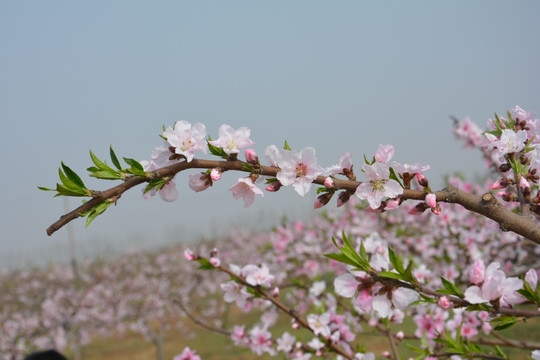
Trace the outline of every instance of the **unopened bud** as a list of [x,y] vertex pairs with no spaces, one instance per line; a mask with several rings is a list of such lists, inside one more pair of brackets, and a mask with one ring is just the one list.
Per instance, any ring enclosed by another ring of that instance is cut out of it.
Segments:
[[221,170],[218,168],[213,168],[210,173],[210,176],[213,181],[216,181],[220,179],[221,177]]
[[530,197],[530,188],[529,184],[525,178],[526,177],[521,176],[520,179],[520,187],[523,194],[526,198]]
[[430,207],[434,210],[437,206],[436,195],[432,193],[430,193],[425,196],[425,203]]
[[331,177],[327,177],[324,182],[324,184],[327,188],[331,189],[335,188],[333,187],[335,186],[334,181]]
[[271,292],[272,296],[274,296],[276,298],[278,298],[280,293],[279,289],[280,288],[276,287],[272,290],[272,294]]
[[449,297],[443,296],[441,297],[440,297],[438,301],[438,305],[444,310],[449,310],[452,304],[448,298]]
[[420,186],[424,187],[424,188],[429,186],[428,181],[421,173],[416,173],[417,180]]
[[339,193],[337,201],[337,207],[340,207],[346,203],[350,198],[352,194],[351,192],[347,191],[341,191],[343,192]]
[[259,162],[258,156],[257,155],[254,149],[248,148],[247,150],[246,148],[245,155],[246,161],[251,164],[258,164]]
[[404,337],[404,332],[402,331],[398,331],[396,334],[396,336],[397,340],[401,341]]
[[278,191],[281,187],[282,185],[280,181],[274,181],[266,186],[265,190],[270,192],[274,192]]
[[491,188],[489,189],[493,190],[502,189],[508,186],[509,184],[509,180],[506,178],[502,178],[498,180],[491,186]]
[[511,168],[510,164],[506,163],[503,164],[498,167],[498,171],[502,173],[509,171]]
[[317,197],[314,204],[314,208],[317,209],[322,207],[328,203],[332,197],[333,196],[333,192],[327,192]]
[[429,208],[429,206],[423,202],[419,203],[415,206],[415,207],[408,211],[408,214],[413,215],[417,215],[422,214],[425,210]]
[[209,261],[212,265],[212,266],[216,267],[220,266],[220,259],[216,257],[211,257]]
[[190,261],[193,261],[197,259],[197,257],[188,247],[186,250],[185,248],[184,254],[185,258]]
[[513,202],[517,201],[517,197],[513,194],[507,192],[501,191],[499,192],[497,192],[497,196],[501,197],[504,201],[509,202]]

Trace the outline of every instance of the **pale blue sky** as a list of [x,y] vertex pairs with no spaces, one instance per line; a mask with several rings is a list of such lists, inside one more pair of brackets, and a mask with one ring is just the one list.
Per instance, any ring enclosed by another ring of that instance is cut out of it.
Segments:
[[[37,185],[53,187],[57,180],[57,170],[62,160],[83,176],[89,186],[100,190],[109,185],[86,179],[85,170],[90,164],[88,149],[105,158],[112,143],[119,155],[147,160],[152,149],[159,144],[160,127],[181,119],[205,123],[210,134],[216,137],[219,124],[250,127],[257,152],[272,144],[281,145],[286,138],[293,147],[315,146],[321,164],[327,166],[336,162],[345,151],[351,152],[359,170],[363,154],[373,155],[379,143],[396,145],[396,161],[429,163],[433,168],[426,175],[441,188],[443,174],[461,169],[471,176],[483,168],[478,153],[464,151],[452,137],[450,115],[469,116],[481,126],[495,112],[504,112],[517,104],[540,114],[540,1],[390,1],[372,2],[350,1],[205,1],[155,1],[79,1],[0,1],[0,105],[2,160],[5,169],[1,182],[4,193],[0,208],[0,261],[11,266],[34,253],[50,254],[49,247],[59,252],[68,239],[65,229],[48,238],[45,229],[63,213],[63,201],[37,189]],[[180,199],[171,205],[156,198],[147,203],[135,188],[85,230],[83,219],[74,223],[73,229],[79,245],[174,240],[223,232],[229,222],[238,225],[260,221],[276,222],[285,210],[296,217],[311,213],[314,191],[303,199],[288,189],[258,199],[248,211],[226,191],[239,175],[230,173],[207,192],[195,194],[187,186],[187,174],[177,179]],[[72,207],[81,200],[70,199]]]

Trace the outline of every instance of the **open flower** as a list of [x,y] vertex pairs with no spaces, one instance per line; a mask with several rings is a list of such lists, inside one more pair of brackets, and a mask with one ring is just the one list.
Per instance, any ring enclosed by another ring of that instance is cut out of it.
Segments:
[[240,149],[254,145],[255,143],[251,141],[250,136],[251,132],[249,128],[245,127],[241,127],[235,130],[230,126],[226,124],[220,126],[218,133],[219,133],[219,138],[213,141],[209,141],[210,144],[223,149],[227,154],[238,154]]
[[359,185],[356,190],[355,195],[361,199],[366,199],[373,210],[379,208],[384,197],[393,198],[403,193],[403,189],[398,182],[392,179],[389,179],[390,173],[388,165],[376,162],[372,165],[364,165],[363,169],[369,182],[365,182]]
[[242,198],[244,201],[244,207],[249,207],[253,204],[256,193],[258,195],[264,196],[264,194],[253,182],[251,178],[247,177],[248,178],[239,178],[236,184],[229,189],[233,194],[234,199]]
[[278,154],[277,163],[281,170],[277,175],[277,179],[282,183],[280,184],[287,186],[292,185],[295,191],[303,197],[311,188],[312,181],[322,174],[322,169],[318,166],[314,148],[310,147],[306,147],[299,152],[287,151],[283,151]]
[[168,128],[163,134],[169,144],[175,148],[175,153],[184,156],[189,163],[193,159],[195,151],[201,150],[205,153],[207,152],[207,148],[205,139],[206,135],[206,129],[204,125],[200,123],[192,124],[184,120],[176,122],[173,128]]

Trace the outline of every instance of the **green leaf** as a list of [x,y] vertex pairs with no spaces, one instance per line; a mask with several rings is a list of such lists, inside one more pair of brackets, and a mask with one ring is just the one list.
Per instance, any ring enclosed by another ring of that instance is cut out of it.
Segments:
[[229,155],[221,148],[215,146],[209,143],[211,142],[208,141],[212,141],[212,138],[209,136],[207,143],[208,148],[211,154],[218,156],[222,158],[227,159],[229,158]]
[[112,146],[111,144],[110,146],[110,154],[111,160],[113,164],[118,170],[122,171],[123,169],[118,159],[117,155],[116,155]]
[[464,298],[464,294],[452,283],[441,276],[441,280],[446,291],[442,290],[437,290],[438,292],[446,294],[454,295],[461,298]]
[[350,265],[355,266],[359,265],[358,264],[352,260],[348,258],[348,257],[341,253],[332,253],[328,254],[324,254],[324,256],[336,261]]
[[395,270],[400,274],[404,274],[406,272],[405,271],[401,257],[396,255],[392,249],[390,245],[388,248],[389,254],[389,259]]
[[214,267],[209,261],[209,260],[202,258],[195,260],[201,264],[202,265],[198,268],[200,269],[203,270],[213,270],[214,268]]
[[102,161],[94,155],[92,151],[90,149],[90,155],[93,162],[96,166],[98,168],[101,170],[103,170],[116,171],[110,167],[104,162]]
[[498,345],[495,345],[495,348],[497,355],[505,359],[507,359],[508,358],[506,354],[503,351]]
[[110,180],[117,180],[122,178],[120,174],[116,171],[113,170],[112,172],[107,170],[101,171],[97,170],[99,171],[92,172],[89,176],[101,179]]
[[61,164],[64,171],[68,179],[79,187],[82,188],[86,187],[85,186],[83,182],[79,176],[70,168],[62,162]]
[[142,165],[137,161],[133,159],[127,158],[123,157],[125,158],[123,158],[126,163],[127,164],[131,166],[130,169],[127,169],[128,172],[133,174],[136,175],[142,176],[146,176],[146,174]]
[[392,272],[381,272],[377,274],[377,275],[382,277],[395,279],[399,280],[403,280],[403,276],[399,274]]
[[390,174],[389,178],[394,180],[398,182],[401,187],[404,188],[404,186],[401,181],[401,180],[396,174],[393,168],[391,167],[388,169],[390,170]]
[[517,319],[511,316],[501,316],[490,321],[491,323],[495,323],[497,324],[494,328],[494,330],[500,331],[501,330],[507,329],[513,326],[517,323]]
[[54,196],[61,196],[59,195],[68,196],[84,196],[86,195],[83,190],[79,191],[69,189],[64,186],[58,183],[56,188],[57,194]]
[[242,167],[242,170],[245,171],[249,172],[253,172],[254,170],[252,166],[246,163],[244,163]]
[[287,141],[286,139],[284,145],[284,150],[291,151],[292,151],[292,150]]
[[63,173],[61,168],[59,168],[59,177],[63,185],[61,186],[72,191],[76,192],[80,192],[83,188],[70,180],[67,176]]
[[57,191],[54,189],[52,189],[44,187],[38,186],[38,189],[45,191]]

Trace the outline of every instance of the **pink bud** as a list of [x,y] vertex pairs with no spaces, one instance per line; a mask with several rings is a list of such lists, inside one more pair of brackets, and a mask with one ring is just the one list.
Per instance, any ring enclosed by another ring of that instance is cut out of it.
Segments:
[[331,177],[327,177],[324,182],[324,184],[327,188],[331,189],[335,187],[334,181]]
[[399,199],[389,199],[386,203],[385,210],[392,210],[398,208],[399,204]]
[[184,252],[184,255],[187,260],[192,261],[196,260],[197,257],[194,254],[188,247]]
[[390,352],[386,351],[383,351],[382,354],[384,357],[390,358]]
[[477,259],[471,266],[468,272],[469,278],[471,283],[477,285],[483,282],[484,281],[485,271],[485,267],[483,262],[481,259]]
[[446,296],[441,296],[438,301],[438,305],[444,310],[449,310],[452,304]]
[[280,292],[278,287],[275,287],[272,291],[272,296],[277,297],[279,297]]
[[416,173],[416,177],[419,184],[423,187],[427,187],[428,185],[428,180],[420,173]]
[[322,355],[322,351],[320,349],[316,351],[315,356],[320,357]]
[[221,177],[221,172],[219,168],[213,168],[211,171],[210,176],[213,181],[216,181],[220,179]]
[[257,164],[259,161],[258,157],[254,149],[248,148],[245,152],[245,157],[247,162],[253,164]]
[[437,205],[436,199],[436,195],[432,193],[430,193],[425,196],[425,203],[430,207],[433,209],[435,209]]
[[402,340],[404,337],[404,333],[403,331],[399,331],[396,333],[396,337],[398,340]]
[[219,258],[215,257],[211,257],[213,258],[209,258],[211,259],[209,260],[211,264],[215,267],[216,267],[220,266],[220,262]]
[[523,192],[526,189],[530,189],[529,185],[526,179],[522,176],[520,178],[520,186]]
[[299,329],[300,326],[299,325],[297,322],[293,322],[292,325],[292,329],[296,330]]
[[274,192],[278,191],[281,187],[282,186],[281,182],[277,181],[274,181],[266,186],[265,190],[270,192]]
[[490,187],[491,190],[495,190],[505,188],[508,184],[508,179],[504,178],[502,178],[498,180]]

